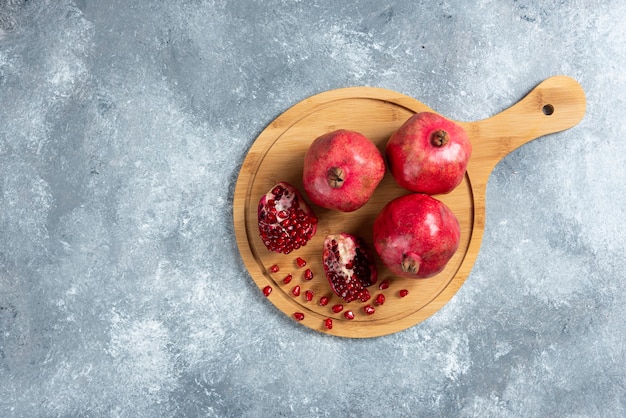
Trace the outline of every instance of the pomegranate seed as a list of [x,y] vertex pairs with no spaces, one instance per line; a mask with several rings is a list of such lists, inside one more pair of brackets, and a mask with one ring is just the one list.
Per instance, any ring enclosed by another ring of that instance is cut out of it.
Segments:
[[375,308],[370,305],[365,305],[367,306],[363,307],[364,312],[368,315],[371,315],[375,313]]
[[331,330],[333,326],[333,322],[331,318],[327,318],[324,323],[325,327],[329,330]]
[[299,297],[300,293],[301,290],[299,285],[296,285],[292,290],[292,294],[297,297],[298,295]]
[[355,317],[355,316],[352,310],[349,310],[344,313],[344,317],[349,320],[353,320]]
[[302,268],[302,267],[306,266],[306,260],[300,257],[297,257],[296,262],[298,266],[298,267]]
[[312,280],[313,278],[313,274],[311,270],[312,269],[306,269],[304,273],[304,279],[307,280]]
[[273,273],[275,273],[279,271],[279,266],[276,264],[275,264],[270,267],[270,271]]
[[385,301],[385,297],[384,294],[380,293],[382,294],[378,294],[375,299],[375,303],[378,305],[383,305]]
[[403,289],[399,291],[399,295],[400,297],[404,297],[408,295],[409,293],[410,292],[406,289]]
[[290,283],[292,279],[292,275],[290,274],[289,274],[283,279],[283,283],[285,284],[289,284]]
[[338,313],[342,311],[343,310],[343,306],[342,304],[338,304],[336,305],[335,305],[331,308],[334,313]]
[[300,312],[295,312],[293,315],[293,316],[296,320],[300,321],[304,319],[304,314]]
[[379,288],[380,290],[384,290],[388,288],[389,287],[389,283],[385,280],[380,283]]
[[329,300],[330,299],[326,296],[322,296],[319,301],[319,305],[322,306],[326,306],[328,304]]
[[308,302],[309,300],[309,302],[313,300],[313,291],[309,290],[308,289],[305,293],[305,297]]
[[271,294],[272,290],[272,287],[270,286],[265,286],[263,289],[263,294],[267,297]]

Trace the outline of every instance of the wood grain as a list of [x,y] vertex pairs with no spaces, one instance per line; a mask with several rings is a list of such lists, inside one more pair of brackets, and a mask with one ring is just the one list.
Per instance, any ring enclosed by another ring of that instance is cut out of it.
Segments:
[[[542,82],[517,104],[490,118],[474,122],[457,122],[467,130],[474,148],[464,181],[450,194],[436,196],[451,208],[461,223],[461,243],[457,252],[442,273],[430,279],[416,280],[396,277],[379,262],[379,283],[385,279],[391,286],[385,290],[378,290],[378,283],[370,288],[372,295],[384,293],[387,301],[372,315],[366,315],[362,309],[367,303],[355,302],[344,304],[345,308],[353,310],[357,318],[347,321],[342,313],[334,314],[329,307],[342,301],[332,293],[324,275],[321,259],[323,239],[330,233],[348,232],[359,235],[372,245],[371,228],[375,217],[383,206],[392,199],[409,192],[398,187],[388,172],[367,205],[352,213],[335,212],[312,205],[320,221],[317,234],[306,246],[289,255],[268,252],[259,238],[257,222],[257,207],[259,199],[278,181],[287,181],[303,191],[301,178],[304,154],[313,140],[324,133],[340,128],[358,131],[372,140],[382,152],[390,135],[414,113],[433,110],[417,100],[393,91],[368,87],[351,87],[324,92],[306,99],[290,108],[269,124],[252,145],[241,167],[235,190],[233,214],[236,238],[242,259],[252,278],[261,290],[269,284],[274,290],[268,298],[279,310],[290,317],[296,312],[303,312],[306,318],[298,323],[318,331],[342,337],[363,338],[387,335],[415,325],[434,314],[454,296],[469,274],[480,249],[485,223],[485,194],[488,178],[496,164],[507,154],[530,140],[575,126],[585,116],[585,93],[576,81],[566,76],[554,76]],[[314,279],[308,282],[302,278],[304,269],[296,267],[295,260],[298,256],[304,258],[314,273]],[[312,290],[315,296],[313,302],[306,302],[303,295],[306,289]],[[302,287],[302,296],[294,297],[290,291],[296,284]],[[330,296],[331,302],[324,307],[317,304],[321,296]],[[324,328],[325,318],[333,318],[333,330]],[[286,286],[281,280],[291,272],[293,281]],[[268,268],[277,263],[281,270],[272,274]],[[409,295],[403,298],[398,295],[400,289],[409,289]]]

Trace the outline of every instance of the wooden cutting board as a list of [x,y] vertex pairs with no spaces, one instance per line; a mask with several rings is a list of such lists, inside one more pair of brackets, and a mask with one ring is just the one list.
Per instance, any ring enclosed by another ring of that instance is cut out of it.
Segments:
[[[566,76],[554,76],[542,82],[517,104],[490,118],[474,122],[457,122],[467,130],[473,149],[464,181],[450,194],[436,196],[451,208],[461,223],[461,242],[458,250],[443,272],[432,278],[419,280],[398,278],[378,261],[379,281],[369,289],[373,297],[369,302],[344,303],[344,312],[334,313],[330,307],[342,302],[331,290],[325,277],[321,260],[324,237],[332,233],[346,232],[362,236],[372,246],[372,221],[385,204],[394,198],[409,192],[399,187],[388,172],[367,205],[352,213],[335,212],[311,205],[319,219],[317,234],[307,245],[288,255],[269,252],[258,237],[257,208],[259,200],[278,180],[290,183],[303,192],[302,181],[303,158],[311,142],[320,135],[339,128],[358,131],[372,140],[382,152],[390,135],[414,113],[433,110],[414,98],[381,88],[359,87],[344,88],[321,93],[301,101],[272,121],[253,143],[240,169],[234,196],[234,228],[242,260],[259,289],[259,297],[263,297],[262,289],[271,285],[272,293],[266,298],[291,319],[296,312],[304,314],[304,319],[296,322],[318,331],[342,337],[363,338],[391,334],[415,325],[432,315],[454,296],[469,274],[479,252],[485,224],[485,197],[487,181],[496,164],[511,151],[536,138],[573,127],[584,117],[586,105],[584,91],[576,81]],[[383,292],[386,300],[383,306],[373,305],[373,298]],[[375,313],[367,316],[362,308],[369,304],[375,307]],[[305,268],[310,268],[315,277],[306,281],[303,276]],[[304,269],[296,265],[296,256],[308,261]],[[356,316],[353,320],[344,319],[345,310],[352,310]],[[319,300],[322,295],[331,298],[327,306],[320,306]],[[291,291],[296,284],[301,287],[301,296],[295,297]],[[314,295],[313,301],[306,301],[305,290],[311,290]],[[294,277],[290,284],[284,284],[282,280],[288,273]],[[334,321],[330,331],[323,324],[328,317]],[[390,284],[388,288],[380,291],[378,284],[384,281]],[[268,268],[277,264],[280,269],[275,274]],[[400,297],[399,291],[405,289],[409,291],[408,296]],[[266,315],[274,315],[274,311],[268,310]]]

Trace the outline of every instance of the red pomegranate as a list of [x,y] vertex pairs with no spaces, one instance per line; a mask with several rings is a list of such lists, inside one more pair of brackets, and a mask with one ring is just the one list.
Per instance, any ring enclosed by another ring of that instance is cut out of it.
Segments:
[[428,195],[420,193],[416,193],[399,197],[391,201],[383,208],[374,221],[373,232],[374,247],[385,265],[394,273],[401,277],[414,278],[426,278],[431,277],[442,271],[459,246],[460,234],[460,225],[455,215],[444,203]]
[[358,132],[347,130],[336,130],[316,138],[308,149],[304,159],[303,184],[305,190],[312,202],[324,208],[347,212],[355,211],[367,203],[385,174],[386,167],[381,153],[372,141]]
[[390,138],[386,146],[385,152],[390,171],[399,185],[409,190],[433,195],[448,193],[458,186],[463,179],[472,150],[472,146],[464,129],[457,124],[437,114],[429,112],[421,112],[410,117]]

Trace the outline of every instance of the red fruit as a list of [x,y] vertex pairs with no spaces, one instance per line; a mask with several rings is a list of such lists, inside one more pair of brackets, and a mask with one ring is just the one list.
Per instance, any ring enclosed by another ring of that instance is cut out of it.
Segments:
[[344,313],[344,317],[349,320],[353,320],[355,317],[355,316],[352,310],[349,310]]
[[273,273],[275,273],[279,271],[279,266],[277,264],[275,264],[273,265],[268,269]]
[[265,246],[271,251],[287,254],[305,245],[315,234],[318,221],[312,210],[305,201],[299,191],[293,186],[284,182],[279,182],[260,199],[258,207],[258,222],[260,236]]
[[306,262],[303,258],[299,257],[297,257],[296,260],[296,264],[301,268],[305,266],[306,266]]
[[310,269],[306,269],[303,276],[305,280],[312,280],[313,278],[313,274],[311,270]]
[[367,305],[363,307],[363,311],[368,315],[371,315],[375,313],[375,308],[370,305]]
[[267,297],[271,294],[272,290],[272,287],[270,286],[265,286],[263,289],[263,294]]
[[384,290],[388,288],[389,286],[389,282],[385,280],[380,283],[379,288],[380,290]]
[[323,261],[325,273],[333,291],[347,302],[358,300],[365,301],[370,298],[369,291],[365,288],[377,282],[377,271],[373,253],[362,238],[346,233],[327,236],[324,242]]
[[284,284],[288,284],[292,281],[292,277],[294,277],[290,274],[288,274],[283,280],[283,282]]
[[461,126],[437,114],[428,112],[421,112],[410,117],[390,138],[386,146],[385,152],[391,173],[399,185],[411,191],[432,194],[448,193],[460,184],[465,174],[468,162],[472,151],[472,147],[466,132]]
[[329,298],[326,296],[322,296],[319,301],[319,305],[322,306],[326,306],[329,302]]
[[327,318],[324,322],[325,327],[329,330],[331,330],[333,326],[333,322],[331,318]]
[[375,303],[378,305],[383,305],[385,301],[385,297],[384,294],[380,293],[382,294],[378,294],[375,299]]
[[331,309],[334,313],[338,313],[342,311],[343,309],[343,305],[341,304],[335,304]]
[[309,290],[306,290],[305,293],[305,297],[306,301],[312,301],[313,299],[314,294],[313,291]]
[[336,130],[316,138],[308,149],[304,159],[303,184],[305,190],[312,202],[322,207],[347,212],[351,212],[365,205],[384,176],[386,169],[383,156],[374,143],[358,132],[346,130]]
[[406,297],[409,293],[410,292],[406,289],[401,289],[399,292],[399,296],[402,297]]
[[293,296],[297,296],[296,297],[300,295],[301,289],[299,285],[296,285],[292,290],[292,291]]
[[296,320],[300,321],[304,319],[304,314],[300,312],[295,312],[293,315],[293,316]]
[[394,273],[401,277],[414,278],[424,278],[431,277],[443,270],[447,263],[457,250],[460,238],[460,226],[458,220],[449,208],[442,202],[428,195],[417,193],[402,196],[391,201],[383,208],[374,221],[373,232],[374,246],[384,264]]

